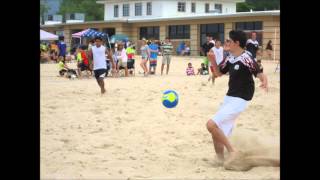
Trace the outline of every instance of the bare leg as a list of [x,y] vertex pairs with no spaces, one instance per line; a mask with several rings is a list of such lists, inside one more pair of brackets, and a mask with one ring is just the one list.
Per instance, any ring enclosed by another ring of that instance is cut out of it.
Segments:
[[169,64],[167,64],[166,73],[168,76],[169,68],[170,67]]
[[77,69],[79,76],[80,79],[82,75],[81,76],[81,72],[80,68]]
[[143,61],[142,63],[141,61],[140,65],[144,72],[146,72],[145,66]]
[[214,148],[216,153],[219,160],[223,162],[224,160],[224,145],[216,140],[212,135],[213,142],[214,144]]
[[163,74],[164,64],[162,64],[161,67],[161,76]]
[[128,77],[128,69],[129,68],[125,67],[125,76]]
[[104,82],[103,78],[99,78],[99,80],[97,80],[99,86],[101,90],[101,94],[104,94],[106,90],[105,91]]
[[147,62],[145,62],[144,65],[146,71],[144,72],[147,74],[149,70],[148,71]]
[[214,139],[224,145],[229,153],[235,152],[235,150],[231,145],[229,141],[222,131],[221,130],[216,124],[216,123],[211,120],[210,119],[207,123],[207,128],[210,133],[211,133],[213,137],[215,137]]

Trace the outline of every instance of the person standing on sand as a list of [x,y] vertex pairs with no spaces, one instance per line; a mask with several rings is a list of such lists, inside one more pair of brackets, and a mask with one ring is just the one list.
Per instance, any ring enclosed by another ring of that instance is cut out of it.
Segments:
[[259,55],[259,53],[258,53],[257,52],[259,48],[259,42],[257,40],[257,34],[256,32],[252,32],[251,35],[251,39],[248,39],[246,43],[246,50],[250,52],[253,59],[256,61],[256,58],[257,54]]
[[[98,84],[101,90],[101,94],[104,94],[106,90],[105,89],[104,82],[104,78],[106,74],[107,70],[106,59],[105,55],[107,54],[111,61],[112,64],[113,62],[112,52],[110,51],[109,53],[105,46],[102,45],[102,38],[100,37],[96,37],[95,40],[95,46],[92,46],[91,51],[90,49],[88,53],[91,60],[92,58],[94,74]],[[115,65],[113,64],[112,65],[112,69],[114,69]]]
[[165,64],[167,66],[166,69],[166,75],[168,75],[170,63],[171,61],[171,56],[173,48],[173,47],[169,39],[169,37],[166,37],[165,41],[166,42],[161,45],[162,56],[163,56],[162,58],[161,73],[162,76],[164,68]]
[[[213,141],[214,147],[218,160],[222,163],[224,162],[224,166],[233,161],[239,152],[232,146],[227,138],[231,135],[235,120],[241,112],[245,110],[248,102],[252,99],[254,92],[254,81],[252,75],[259,78],[261,82],[260,87],[268,91],[268,83],[267,78],[260,70],[256,62],[247,51],[244,50],[247,39],[246,34],[242,31],[236,31],[232,30],[229,34],[230,38],[230,55],[218,66],[214,59],[214,53],[209,51],[208,56],[211,63],[215,77],[218,77],[229,72],[229,88],[223,103],[216,114],[210,119],[208,121],[206,125],[208,130],[211,134]],[[229,157],[224,161],[224,146],[229,153]]]
[[147,62],[150,57],[150,50],[147,44],[146,39],[143,38],[142,41],[142,45],[140,49],[141,51],[141,57],[142,59],[140,65],[144,71],[144,76],[147,76],[148,75],[148,71]]

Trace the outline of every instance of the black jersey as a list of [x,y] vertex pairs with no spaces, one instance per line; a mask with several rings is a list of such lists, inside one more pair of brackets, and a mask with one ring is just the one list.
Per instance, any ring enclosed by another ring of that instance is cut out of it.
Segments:
[[207,56],[207,54],[210,50],[211,48],[215,46],[216,45],[212,42],[209,42],[207,45],[207,42],[205,43],[200,47],[202,48],[204,52],[204,56]]
[[243,99],[249,101],[252,99],[254,92],[255,86],[254,81],[252,75],[257,76],[257,74],[261,72],[261,71],[256,62],[248,53],[247,51],[244,51],[240,56],[236,57],[230,54],[219,66],[220,71],[225,75],[228,71],[229,73],[229,84],[228,82],[229,88],[227,94],[229,96],[238,97]]
[[246,45],[246,50],[249,51],[254,59],[256,58],[256,54],[258,49],[259,49],[259,44],[257,40],[253,41],[252,39],[248,39]]

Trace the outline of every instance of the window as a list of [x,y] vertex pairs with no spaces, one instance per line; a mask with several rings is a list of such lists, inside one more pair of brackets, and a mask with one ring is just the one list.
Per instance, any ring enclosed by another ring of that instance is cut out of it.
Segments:
[[142,14],[142,3],[135,3],[135,16],[141,16]]
[[115,34],[115,28],[105,28],[101,31],[103,32],[107,34],[108,34],[109,38]]
[[262,22],[260,21],[256,21],[252,22],[236,22],[236,30],[262,30]]
[[119,15],[119,6],[118,5],[114,5],[114,17],[118,17]]
[[215,4],[215,10],[218,10],[219,13],[222,13],[222,4]]
[[148,15],[152,15],[152,6],[151,2],[148,2],[147,5],[147,13],[146,14]]
[[209,13],[209,3],[206,3],[205,6],[205,13]]
[[195,3],[191,3],[191,12],[194,13],[196,12],[196,4]]
[[140,39],[144,38],[149,39],[159,39],[159,26],[153,26],[151,27],[140,27]]
[[123,4],[123,16],[129,16],[130,12],[129,14],[129,4]]
[[53,21],[53,15],[48,15],[47,18],[48,21]]
[[236,22],[236,30],[242,30],[246,33],[248,38],[252,37],[251,36],[251,32],[255,31],[257,34],[257,40],[261,46],[262,44],[262,21],[255,21],[251,22]]
[[201,45],[206,42],[206,37],[207,33],[208,33],[212,34],[214,39],[218,39],[221,40],[222,44],[224,41],[224,24],[222,23],[216,23],[214,24],[201,24],[200,29],[200,43]]
[[70,20],[75,20],[75,14],[73,13],[71,14],[70,15]]
[[168,29],[169,33],[169,38],[172,39],[190,39],[190,25],[172,25],[171,27],[170,25]]
[[183,2],[178,2],[178,12],[185,12],[185,4],[187,3]]

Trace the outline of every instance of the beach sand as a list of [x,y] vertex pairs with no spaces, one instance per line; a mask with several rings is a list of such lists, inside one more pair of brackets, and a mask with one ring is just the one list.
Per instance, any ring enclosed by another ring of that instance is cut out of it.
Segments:
[[[136,59],[136,77],[106,78],[105,81],[107,93],[101,97],[99,88],[94,78],[70,80],[65,78],[57,77],[58,73],[57,64],[41,64],[41,74],[40,78],[41,88],[41,120],[41,151],[41,166],[41,179],[186,179],[248,179],[252,180],[269,179],[279,179],[280,167],[255,167],[247,171],[231,171],[217,165],[211,137],[206,128],[206,123],[218,109],[228,89],[228,75],[216,79],[214,86],[208,80],[208,76],[198,76],[186,77],[185,72],[188,62],[192,62],[195,69],[200,68],[201,58],[181,57],[173,57],[169,74],[160,76],[161,57],[158,57],[157,76],[142,77],[139,57]],[[264,70],[269,79],[269,93],[259,88],[260,82],[255,78],[256,86],[254,97],[247,108],[237,119],[231,139],[237,149],[244,151],[254,148],[267,148],[263,155],[279,159],[280,113],[280,82],[279,73],[274,73],[276,64],[269,62],[263,62]],[[172,89],[179,93],[179,103],[177,107],[172,109],[165,108],[161,103],[162,91]],[[68,64],[75,69],[75,64]]]

